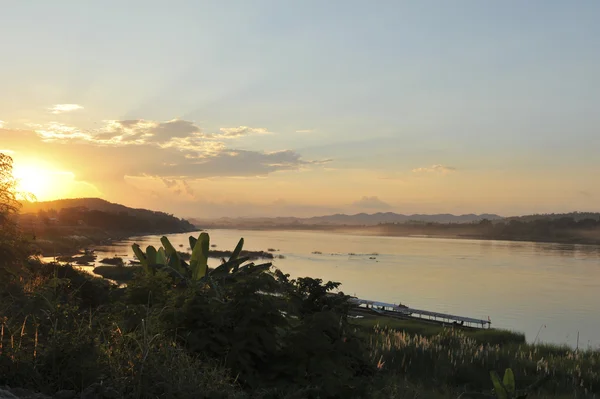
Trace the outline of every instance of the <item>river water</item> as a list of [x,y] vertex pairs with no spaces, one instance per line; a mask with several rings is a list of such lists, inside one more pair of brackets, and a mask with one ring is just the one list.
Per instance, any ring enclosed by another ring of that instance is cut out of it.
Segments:
[[[524,332],[529,342],[535,341],[576,346],[579,332],[579,348],[600,348],[600,246],[590,246],[520,242],[445,239],[408,237],[386,237],[353,235],[308,231],[255,231],[214,229],[209,231],[212,244],[216,244],[218,250],[233,249],[241,236],[245,238],[245,249],[254,250],[276,249],[275,254],[285,258],[273,260],[275,266],[294,277],[307,276],[342,282],[343,292],[365,299],[404,304],[410,307],[482,319],[492,318],[492,326]],[[117,255],[129,260],[134,258],[130,245],[135,241],[144,248],[148,245],[160,246],[159,236],[136,237],[106,248],[97,248],[98,259]],[[168,236],[176,248],[182,245],[181,250],[189,250],[189,233]],[[211,259],[213,267],[219,263],[219,259]]]

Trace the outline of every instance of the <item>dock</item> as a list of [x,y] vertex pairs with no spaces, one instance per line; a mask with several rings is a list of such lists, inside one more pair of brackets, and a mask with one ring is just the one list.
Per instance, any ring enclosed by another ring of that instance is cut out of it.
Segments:
[[491,319],[480,319],[430,311],[411,308],[407,306],[357,298],[350,298],[349,302],[356,307],[357,310],[365,310],[381,314],[387,316],[396,317],[404,319],[413,319],[432,322],[438,324],[443,324],[456,325],[471,328],[477,328],[482,329],[487,328],[491,328]]

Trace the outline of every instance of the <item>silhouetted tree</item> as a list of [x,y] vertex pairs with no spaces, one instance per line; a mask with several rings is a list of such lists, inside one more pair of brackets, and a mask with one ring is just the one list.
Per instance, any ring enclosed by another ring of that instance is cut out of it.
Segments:
[[15,270],[25,253],[25,247],[22,242],[17,223],[17,217],[20,206],[17,196],[16,187],[17,183],[13,175],[13,161],[10,156],[0,153],[0,274],[8,272],[12,274]]

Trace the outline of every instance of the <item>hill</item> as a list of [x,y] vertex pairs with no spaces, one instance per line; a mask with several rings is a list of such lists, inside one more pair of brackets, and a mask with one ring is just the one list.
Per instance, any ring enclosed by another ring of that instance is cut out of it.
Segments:
[[567,218],[572,219],[577,222],[589,219],[600,221],[600,212],[571,212],[569,213],[561,213],[541,214],[537,214],[518,216],[507,218],[507,220],[515,220],[523,222],[539,221],[544,220],[555,220]]
[[197,219],[191,218],[190,221],[198,226],[209,227],[262,227],[301,226],[371,226],[390,223],[410,223],[414,222],[427,223],[469,223],[478,222],[485,219],[492,220],[499,220],[503,217],[493,214],[483,214],[479,215],[473,214],[458,215],[446,214],[435,214],[431,215],[421,214],[404,215],[391,212],[381,213],[372,214],[362,213],[352,215],[338,214],[306,218],[285,217],[267,218],[231,218],[209,219]]
[[119,204],[112,203],[98,198],[81,198],[32,203],[28,202],[23,204],[19,220],[20,227],[25,233],[30,234],[42,254],[75,252],[83,247],[106,243],[115,240],[137,235],[180,233],[197,230],[194,225],[187,221],[166,213],[144,209],[132,208]]

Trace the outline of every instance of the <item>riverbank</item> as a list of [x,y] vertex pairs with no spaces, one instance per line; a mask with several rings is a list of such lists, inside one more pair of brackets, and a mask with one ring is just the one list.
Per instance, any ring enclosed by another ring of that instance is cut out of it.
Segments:
[[[10,295],[11,301],[3,301],[4,335],[0,337],[0,385],[22,388],[54,397],[59,392],[72,398],[86,398],[89,391],[98,391],[97,397],[163,397],[282,398],[328,398],[403,399],[410,397],[454,399],[466,392],[491,393],[492,385],[488,371],[512,368],[520,390],[544,378],[544,383],[528,397],[549,398],[583,397],[600,393],[600,375],[595,367],[600,360],[600,351],[576,351],[568,348],[525,344],[520,334],[498,330],[467,331],[460,328],[444,328],[416,322],[377,317],[367,320],[350,319],[339,295],[326,294],[336,285],[326,285],[319,280],[307,279],[295,283],[275,274],[218,277],[209,284],[177,286],[164,274],[139,274],[126,286],[117,286],[67,266],[33,264],[29,265],[29,276],[5,287],[0,283],[0,298]],[[260,290],[275,289],[279,296],[266,296],[255,292],[260,286]],[[282,308],[294,314],[293,322],[281,313]],[[40,305],[37,299],[41,294],[47,299]],[[225,292],[226,300],[215,300]]]
[[600,230],[596,231],[575,232],[568,236],[542,237],[532,235],[526,236],[514,236],[503,234],[498,235],[478,233],[469,225],[463,226],[465,233],[451,233],[447,231],[439,231],[418,227],[400,227],[396,225],[392,228],[384,226],[348,226],[314,225],[260,226],[227,226],[211,225],[204,227],[208,230],[237,230],[260,231],[309,231],[355,235],[390,237],[405,237],[466,240],[522,242],[574,245],[581,245],[600,246]]
[[136,231],[130,231],[108,230],[92,227],[82,226],[53,226],[52,228],[40,229],[32,233],[24,235],[29,241],[33,252],[43,257],[63,257],[74,256],[79,254],[87,249],[111,245],[116,242],[123,241],[135,237],[150,235],[189,233],[197,232],[197,228],[183,229],[175,229]]

